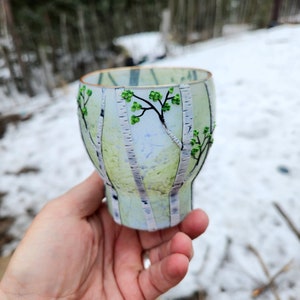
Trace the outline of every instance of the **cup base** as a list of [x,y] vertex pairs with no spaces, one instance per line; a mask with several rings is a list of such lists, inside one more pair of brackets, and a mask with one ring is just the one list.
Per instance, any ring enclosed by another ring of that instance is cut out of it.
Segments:
[[192,191],[190,182],[183,185],[178,193],[174,195],[163,195],[157,191],[151,191],[150,196],[147,200],[143,200],[133,193],[124,193],[123,189],[120,193],[115,193],[110,186],[106,185],[106,197],[109,211],[115,222],[121,225],[137,230],[154,231],[172,227],[178,225],[192,209]]

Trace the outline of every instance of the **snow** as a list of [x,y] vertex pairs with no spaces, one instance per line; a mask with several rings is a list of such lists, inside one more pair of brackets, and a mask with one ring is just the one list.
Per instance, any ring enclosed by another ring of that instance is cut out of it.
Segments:
[[[281,299],[300,299],[300,242],[274,206],[274,202],[278,202],[300,231],[300,202],[298,198],[300,193],[300,120],[299,116],[300,108],[299,88],[300,84],[300,25],[283,25],[275,28],[243,33],[186,47],[172,57],[159,61],[156,65],[201,67],[210,70],[214,76],[217,98],[217,127],[215,131],[215,141],[204,167],[194,184],[195,207],[202,207],[210,216],[210,224],[207,232],[194,242],[194,255],[188,275],[178,286],[166,294],[162,299],[169,299],[190,294],[196,290],[206,290],[209,299],[228,300],[251,299],[252,290],[268,282],[257,257],[249,249],[249,245],[258,251],[272,276],[291,260],[291,267],[276,278],[275,283]],[[11,231],[19,240],[32,219],[30,211],[37,212],[47,201],[63,192],[86,177],[93,169],[83,147],[79,133],[76,108],[77,81],[57,94],[57,99],[40,108],[31,120],[10,126],[4,138],[0,139],[0,191],[8,192],[1,206],[0,216],[7,215],[16,216],[17,220]],[[26,166],[40,168],[39,173],[13,174]],[[259,299],[274,299],[272,292],[268,289]],[[16,245],[17,240],[6,247],[8,254]],[[22,108],[25,112],[31,108],[29,104]]]
[[163,43],[163,39],[162,35],[158,32],[147,32],[145,33],[138,33],[130,35],[119,37],[115,39],[114,44],[120,46],[124,47],[132,57],[135,63],[146,60],[147,61],[154,61],[158,57],[164,56],[166,51],[165,47]]

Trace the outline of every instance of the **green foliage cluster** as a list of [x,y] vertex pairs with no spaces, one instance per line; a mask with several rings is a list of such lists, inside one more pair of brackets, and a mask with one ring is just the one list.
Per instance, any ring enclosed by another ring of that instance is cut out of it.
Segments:
[[131,103],[131,100],[134,94],[132,90],[126,90],[122,92],[122,95],[121,95],[124,100],[129,103],[130,101]]
[[151,91],[149,95],[149,99],[153,100],[155,102],[162,99],[162,94],[158,92],[154,91]]
[[[281,0],[212,0],[190,0],[186,1],[176,0],[86,0],[53,0],[49,1],[35,0],[30,1],[16,0],[5,0],[3,3],[10,4],[14,22],[9,25],[5,14],[0,14],[0,39],[5,38],[6,30],[1,30],[2,22],[4,27],[8,25],[8,32],[14,32],[18,38],[13,38],[13,47],[3,45],[5,51],[9,52],[7,65],[9,65],[11,70],[21,70],[21,76],[15,73],[15,86],[21,91],[23,86],[27,86],[27,94],[31,94],[30,82],[34,87],[38,81],[34,75],[34,69],[49,63],[51,67],[47,72],[46,76],[53,77],[44,85],[49,89],[53,88],[51,83],[48,88],[47,83],[53,81],[53,86],[60,86],[65,82],[69,82],[92,70],[114,66],[115,61],[111,59],[112,55],[122,52],[121,47],[116,47],[113,43],[114,38],[138,32],[157,31],[162,23],[162,13],[167,7],[171,14],[171,20],[169,36],[177,42],[185,44],[197,41],[188,39],[198,34],[200,40],[206,39],[222,35],[224,24],[252,24],[254,28],[267,26],[270,20],[274,3]],[[299,13],[299,1],[291,0],[282,0],[280,15],[289,14]],[[22,66],[21,59],[16,60],[16,52],[21,52],[18,56],[23,57],[26,68]],[[169,102],[163,109],[167,112],[171,107]],[[166,44],[166,52],[169,46]]]
[[85,85],[84,85],[80,87],[77,98],[78,109],[80,110],[82,117],[86,125],[86,122],[85,117],[88,115],[87,104],[89,100],[92,95],[92,90],[88,89],[87,89]]
[[192,146],[191,154],[194,159],[199,160],[202,154],[208,146],[212,144],[213,143],[213,139],[212,132],[210,132],[210,130],[208,126],[206,126],[205,128],[204,126],[203,133],[204,137],[202,141],[201,140],[199,136],[200,132],[198,130],[194,130],[193,133],[193,137],[190,142]]
[[203,132],[203,138],[201,142],[200,133],[198,130],[194,130],[193,133],[193,138],[192,138],[190,143],[192,147],[191,152],[191,154],[192,158],[196,160],[195,164],[191,172],[193,172],[200,162],[203,154],[207,151],[212,144],[213,142],[213,133],[215,126],[215,124],[212,129],[212,130],[207,126],[204,127]]
[[[163,100],[163,94],[157,91],[150,91],[148,98],[150,99],[145,99],[137,95],[131,90],[126,90],[122,92],[122,97],[127,103],[131,103],[132,98],[136,98],[140,102],[133,101],[131,108],[131,112],[136,112],[141,111],[141,113],[137,115],[131,115],[131,124],[133,125],[139,122],[141,117],[143,116],[145,112],[149,110],[153,110],[158,116],[163,125],[166,126],[164,117],[164,113],[171,110],[171,105],[180,105],[180,95],[178,94],[173,95],[174,91],[174,87],[170,87]],[[156,107],[154,103],[159,103]]]

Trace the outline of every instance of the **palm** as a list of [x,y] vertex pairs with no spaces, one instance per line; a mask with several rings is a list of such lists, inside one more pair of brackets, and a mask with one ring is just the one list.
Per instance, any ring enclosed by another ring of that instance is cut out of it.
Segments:
[[[172,268],[172,262],[176,270],[178,278],[176,283],[180,281],[186,270],[187,265],[181,262],[185,254],[191,257],[192,251],[189,244],[185,244],[187,237],[182,233],[178,233],[179,227],[153,233],[137,231],[115,224],[109,215],[106,208],[101,208],[99,212],[87,220],[84,220],[86,227],[86,232],[81,236],[87,238],[89,234],[92,234],[92,239],[95,244],[82,252],[82,259],[86,259],[88,251],[90,259],[89,264],[90,268],[82,272],[82,282],[87,278],[86,285],[82,286],[79,280],[77,292],[81,295],[79,299],[99,299],[94,295],[105,295],[107,299],[153,299],[160,294],[168,289],[169,281],[164,286],[160,286],[164,276],[155,270],[162,266],[159,262],[164,261],[163,268]],[[151,269],[145,271],[141,255],[148,250],[152,262],[152,266],[155,276],[151,276]],[[99,239],[99,237],[106,237],[106,239]],[[172,242],[171,240],[176,235]]]
[[[24,299],[55,299],[59,298],[96,300],[101,299],[154,299],[161,294],[179,282],[185,275],[192,252],[191,240],[203,232],[207,225],[207,219],[205,214],[198,210],[190,214],[180,226],[152,233],[133,230],[115,224],[108,212],[106,205],[99,205],[99,197],[103,198],[102,183],[97,176],[93,175],[88,180],[58,199],[50,202],[37,217],[16,251],[0,286],[0,290],[8,294],[25,295]],[[148,250],[151,262],[151,267],[145,271],[141,255]]]

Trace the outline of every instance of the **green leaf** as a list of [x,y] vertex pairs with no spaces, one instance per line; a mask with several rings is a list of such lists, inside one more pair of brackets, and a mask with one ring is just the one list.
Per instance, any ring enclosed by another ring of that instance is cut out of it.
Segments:
[[199,131],[198,130],[194,130],[193,132],[193,136],[196,137],[198,137],[199,133]]
[[86,94],[90,97],[92,94],[92,90],[88,89],[86,92]]
[[86,116],[87,116],[88,112],[86,107],[83,107],[81,110],[83,115]]
[[168,111],[172,108],[171,107],[169,103],[165,103],[162,107],[162,111],[165,111],[163,112]]
[[149,99],[153,100],[155,93],[154,91],[151,91],[149,95]]
[[171,99],[172,104],[180,105],[180,98],[179,94],[176,94],[172,99],[172,101]]
[[141,109],[142,108],[141,104],[135,101],[134,103],[133,101],[133,104],[131,108],[131,111],[134,112]]
[[205,128],[204,126],[203,134],[205,135],[209,133],[209,128],[207,125]]
[[154,102],[162,99],[162,94],[158,92],[154,91],[151,91],[149,95],[149,99],[153,100]]
[[197,142],[195,138],[192,138],[190,143],[193,147]]
[[122,92],[121,96],[126,102],[130,102],[134,94],[133,91],[129,90],[126,90]]
[[170,87],[172,88],[169,88],[169,92],[171,95],[174,91],[174,87]]
[[194,157],[197,153],[199,150],[198,148],[193,148],[191,151],[191,155]]
[[157,100],[161,100],[162,98],[162,94],[158,92],[157,92],[156,96]]
[[134,115],[132,115],[131,118],[131,124],[133,125],[139,122],[140,120],[140,118]]

